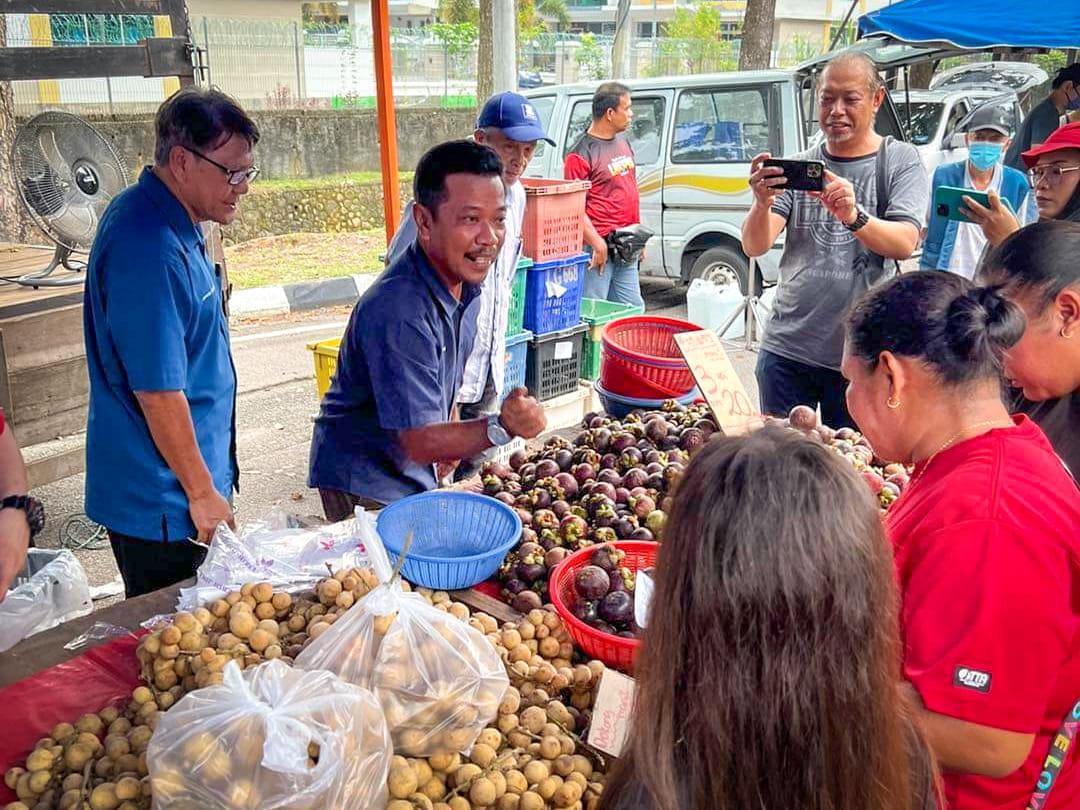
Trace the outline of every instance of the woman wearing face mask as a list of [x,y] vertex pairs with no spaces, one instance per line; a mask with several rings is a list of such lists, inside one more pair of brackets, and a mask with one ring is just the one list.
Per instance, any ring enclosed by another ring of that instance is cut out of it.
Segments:
[[980,282],[996,287],[1023,310],[1027,323],[1022,339],[1005,355],[1006,378],[1023,393],[1014,410],[1027,414],[1038,423],[1076,479],[1080,481],[1080,260],[1080,223],[1047,220],[1023,229],[1008,238],[985,259],[980,269]]
[[1028,195],[1028,183],[1024,175],[1015,169],[1002,165],[1002,157],[1011,140],[1010,121],[1003,108],[986,105],[974,111],[964,126],[969,153],[966,161],[939,166],[933,174],[926,235],[919,269],[949,271],[971,279],[988,240],[979,225],[950,219],[938,212],[933,200],[935,191],[941,187],[965,188],[993,192],[1006,200],[1013,211],[1022,211]]
[[[980,288],[953,273],[908,273],[868,293],[851,311],[842,370],[849,383],[847,397],[851,415],[881,458],[915,465],[910,484],[885,518],[901,590],[900,624],[904,643],[903,677],[910,683],[919,723],[942,769],[946,803],[950,810],[999,810],[1025,807],[1035,788],[1052,742],[1080,697],[1080,503],[1074,484],[1039,427],[1023,414],[1011,418],[1001,399],[1002,356],[1018,342],[1026,326],[1020,309],[990,288]],[[1064,762],[1044,810],[1080,808],[1080,766],[1073,755]]]
[[[1064,220],[1080,222],[1080,123],[1070,123],[1055,130],[1044,143],[1023,153],[1022,158],[1028,169],[1028,176],[1039,220]],[[982,227],[990,246],[996,246],[1021,227],[1021,223],[991,193],[989,209],[984,207],[970,199],[966,200],[965,214]]]

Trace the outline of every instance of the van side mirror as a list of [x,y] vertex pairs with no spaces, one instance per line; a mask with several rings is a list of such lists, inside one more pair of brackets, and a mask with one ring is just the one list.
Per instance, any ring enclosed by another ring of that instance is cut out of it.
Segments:
[[947,149],[953,150],[966,148],[966,140],[965,133],[961,132],[955,132],[945,138],[945,145]]

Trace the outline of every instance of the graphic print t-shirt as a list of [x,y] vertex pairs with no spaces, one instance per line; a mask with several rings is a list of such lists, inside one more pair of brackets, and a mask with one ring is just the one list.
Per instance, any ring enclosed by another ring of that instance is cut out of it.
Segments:
[[586,195],[586,214],[601,237],[616,229],[640,222],[639,197],[636,181],[634,152],[622,133],[611,139],[600,139],[585,132],[565,158],[564,177],[571,180],[588,180],[593,184]]
[[[892,275],[892,261],[887,270],[882,257],[872,253],[817,199],[802,191],[787,190],[775,199],[772,210],[787,220],[777,293],[762,345],[766,350],[800,363],[838,370],[842,359],[844,319],[852,303],[868,290]],[[918,153],[912,145],[892,141],[885,150],[887,202],[882,207],[885,220],[909,222],[921,229],[928,198],[928,181]],[[820,146],[793,156],[796,160],[821,160],[832,173],[852,183],[858,204],[871,216],[878,216],[876,153],[856,158],[834,158]]]

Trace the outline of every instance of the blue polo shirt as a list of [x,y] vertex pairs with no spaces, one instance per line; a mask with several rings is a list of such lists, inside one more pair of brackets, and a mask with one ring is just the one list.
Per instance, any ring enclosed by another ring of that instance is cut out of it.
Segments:
[[181,541],[195,534],[185,493],[154,443],[134,392],[182,391],[188,402],[199,448],[219,493],[229,498],[238,479],[235,451],[235,407],[236,383],[220,281],[208,256],[202,233],[163,182],[147,166],[138,181],[113,199],[101,220],[88,264],[84,305],[84,327],[90,390],[86,451],[87,462],[85,500],[87,516],[111,530],[147,540]]
[[436,488],[435,466],[417,464],[406,457],[397,438],[397,432],[448,421],[476,333],[478,286],[463,284],[461,302],[457,301],[438,277],[421,248],[414,242],[363,295],[353,310],[339,350],[335,376],[323,400],[314,429],[310,457],[309,486],[343,491],[388,504],[408,495]]

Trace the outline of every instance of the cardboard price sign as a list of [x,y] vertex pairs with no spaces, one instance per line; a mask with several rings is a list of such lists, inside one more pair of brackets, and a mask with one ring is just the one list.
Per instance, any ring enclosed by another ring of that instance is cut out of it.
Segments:
[[728,435],[743,434],[762,425],[762,418],[750,401],[717,334],[709,329],[673,335],[704,398],[711,409],[721,431]]
[[589,745],[618,758],[624,746],[629,728],[634,701],[635,685],[633,679],[612,669],[605,669],[598,687],[587,741]]

